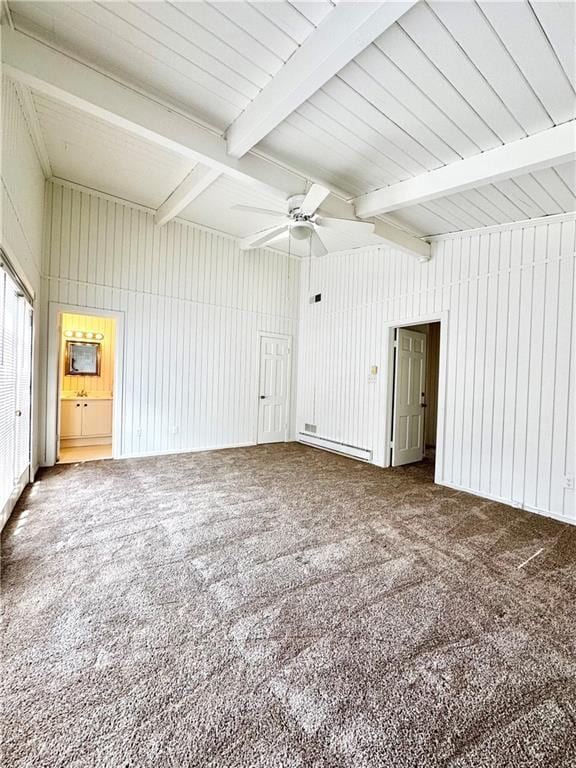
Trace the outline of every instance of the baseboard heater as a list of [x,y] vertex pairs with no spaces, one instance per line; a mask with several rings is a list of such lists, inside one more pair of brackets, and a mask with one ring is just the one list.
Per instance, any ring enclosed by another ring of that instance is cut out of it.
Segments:
[[361,448],[344,443],[300,432],[298,438],[299,442],[333,452],[369,462],[372,460],[372,451],[367,449]]

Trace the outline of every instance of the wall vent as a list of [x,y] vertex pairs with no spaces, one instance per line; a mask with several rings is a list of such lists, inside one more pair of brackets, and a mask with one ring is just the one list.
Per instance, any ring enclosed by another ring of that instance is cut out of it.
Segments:
[[309,297],[309,303],[317,303],[321,301],[321,293],[319,293]]
[[304,423],[304,431],[308,433],[315,434],[317,431],[317,426],[313,424],[308,423]]

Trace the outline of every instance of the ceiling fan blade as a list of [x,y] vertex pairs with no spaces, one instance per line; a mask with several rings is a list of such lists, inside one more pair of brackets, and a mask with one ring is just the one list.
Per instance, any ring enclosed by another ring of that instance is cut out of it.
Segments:
[[340,231],[346,233],[362,235],[360,234],[370,234],[374,232],[374,224],[369,222],[365,222],[357,220],[327,217],[318,217],[313,221],[316,225]]
[[311,234],[311,251],[314,257],[318,257],[326,255],[328,251],[318,233],[314,229]]
[[290,237],[290,232],[289,227],[287,229],[274,236],[269,240],[267,241],[266,245],[273,245],[273,244],[288,238]]
[[299,209],[300,213],[306,216],[310,216],[314,214],[317,209],[330,193],[330,190],[318,184],[313,184],[312,186],[306,195]]
[[248,236],[244,238],[240,241],[240,250],[246,250],[260,247],[283,233],[289,229],[289,224],[281,224]]
[[232,210],[239,210],[268,216],[283,217],[287,216],[286,212],[275,210],[262,208],[239,204],[231,206]]

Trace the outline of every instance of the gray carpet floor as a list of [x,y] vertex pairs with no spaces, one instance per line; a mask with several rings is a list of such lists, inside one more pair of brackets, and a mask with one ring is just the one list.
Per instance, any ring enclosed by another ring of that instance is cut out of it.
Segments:
[[207,768],[421,768],[574,767],[576,760],[576,528],[434,485],[429,464],[386,470],[293,444],[123,461],[104,461],[50,468],[24,496],[3,534],[3,767],[129,768],[201,766]]

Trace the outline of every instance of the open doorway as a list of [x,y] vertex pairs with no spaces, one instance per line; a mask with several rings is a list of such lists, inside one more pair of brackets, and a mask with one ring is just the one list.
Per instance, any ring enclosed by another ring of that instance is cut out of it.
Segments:
[[58,440],[57,459],[60,464],[112,458],[115,354],[116,346],[116,322],[114,318],[65,312],[61,312],[59,325],[60,333],[58,392]]
[[434,465],[436,453],[436,439],[438,427],[438,393],[440,362],[440,321],[435,321],[423,324],[398,327],[394,329],[394,356],[392,376],[392,404],[390,464],[396,466],[417,462],[425,459]]

